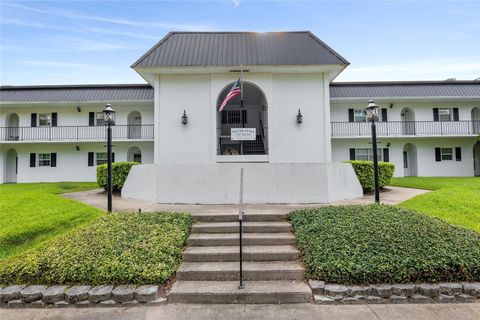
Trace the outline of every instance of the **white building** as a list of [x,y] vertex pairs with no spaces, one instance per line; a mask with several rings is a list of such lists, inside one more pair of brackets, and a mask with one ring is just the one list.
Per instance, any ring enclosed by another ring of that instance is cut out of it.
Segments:
[[[1,182],[68,181],[95,181],[95,165],[106,162],[105,132],[100,113],[107,102],[117,111],[116,125],[113,129],[115,161],[138,161],[145,165],[134,167],[124,189],[124,196],[159,202],[230,203],[238,201],[239,167],[245,167],[246,202],[326,202],[358,196],[361,191],[350,165],[342,163],[350,159],[371,159],[370,129],[363,112],[370,98],[382,107],[382,119],[378,124],[380,157],[396,164],[395,176],[467,176],[480,175],[480,81],[398,82],[366,83],[330,83],[348,65],[347,61],[309,32],[259,33],[213,32],[209,33],[173,32],[168,35],[131,66],[149,82],[144,85],[25,86],[3,86],[0,90],[0,114]],[[240,108],[240,98],[233,99],[221,113],[216,110],[239,74],[241,64],[244,69],[244,108]],[[254,128],[253,141],[237,141],[231,139],[231,128]],[[183,113],[189,118],[185,126],[181,121]],[[303,122],[296,122],[300,112]]]

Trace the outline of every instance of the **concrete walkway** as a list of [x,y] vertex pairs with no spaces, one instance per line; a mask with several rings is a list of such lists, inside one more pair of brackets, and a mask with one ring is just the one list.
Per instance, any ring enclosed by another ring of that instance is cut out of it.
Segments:
[[[113,201],[113,210],[119,212],[129,212],[141,210],[143,212],[161,211],[182,212],[189,212],[194,215],[197,214],[217,212],[222,213],[234,213],[238,211],[238,205],[199,205],[177,204],[158,204],[145,202],[137,200],[122,198],[118,196],[114,196]],[[388,187],[389,191],[380,193],[381,203],[394,205],[429,191],[425,190],[397,187]],[[101,209],[106,211],[106,195],[103,189],[96,189],[87,191],[64,194],[63,196],[83,202],[87,204]],[[293,210],[301,208],[316,207],[324,206],[329,204],[264,204],[260,205],[245,205],[245,212],[270,212],[287,213]],[[368,195],[359,198],[334,202],[329,205],[365,204],[373,203],[374,199],[373,195]]]
[[280,305],[218,305],[170,304],[154,307],[113,308],[59,309],[23,309],[19,310],[7,309],[0,309],[0,319],[5,320],[54,319],[77,320],[84,319],[95,320],[106,319],[127,320],[146,320],[150,319],[163,320],[189,320],[193,319],[206,320],[222,319],[235,320],[245,319],[284,320],[298,319],[305,320],[391,320],[476,320],[480,319],[480,304],[476,303],[464,304],[382,305],[347,305],[325,306],[310,304]]

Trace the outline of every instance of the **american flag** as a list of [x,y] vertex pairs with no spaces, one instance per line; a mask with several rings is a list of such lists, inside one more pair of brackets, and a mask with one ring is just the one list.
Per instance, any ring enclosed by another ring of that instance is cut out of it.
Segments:
[[221,105],[220,106],[218,111],[221,112],[229,101],[241,93],[241,79],[239,78],[234,84],[224,99]]

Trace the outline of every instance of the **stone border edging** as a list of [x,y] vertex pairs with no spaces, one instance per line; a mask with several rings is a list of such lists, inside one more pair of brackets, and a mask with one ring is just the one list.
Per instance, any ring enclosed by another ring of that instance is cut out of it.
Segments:
[[0,308],[45,308],[84,307],[112,307],[117,306],[124,307],[128,307],[144,305],[158,305],[167,303],[167,299],[161,295],[163,288],[157,285],[144,285],[140,286],[128,285],[122,285],[114,287],[113,285],[101,285],[93,287],[86,285],[76,285],[71,287],[65,286],[52,286],[48,287],[44,285],[12,285],[5,287],[0,286]]
[[416,284],[379,284],[363,286],[348,286],[337,284],[327,283],[323,281],[313,280],[308,280],[314,299],[314,303],[321,304],[385,304],[389,303],[393,304],[410,303],[420,304],[423,303],[466,303],[480,301],[480,282],[468,282],[429,284],[428,283]]

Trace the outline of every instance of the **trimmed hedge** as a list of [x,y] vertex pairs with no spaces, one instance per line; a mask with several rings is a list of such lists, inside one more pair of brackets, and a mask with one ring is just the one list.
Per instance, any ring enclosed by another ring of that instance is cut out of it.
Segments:
[[294,226],[298,244],[302,252],[302,257],[309,278],[319,280],[347,284],[392,283],[460,281],[480,281],[480,235],[474,231],[451,225],[441,220],[405,209],[386,205],[372,205],[364,206],[332,206],[320,208],[296,210],[288,215]]
[[[112,165],[112,177],[113,191],[121,191],[131,168],[134,165],[140,164],[136,162],[113,162]],[[107,181],[108,177],[107,172],[107,163],[102,165],[98,165],[96,169],[97,181],[98,185],[106,190],[107,190]]]
[[[347,163],[351,163],[359,181],[362,186],[364,193],[370,192],[374,190],[374,178],[373,161],[365,161],[353,160],[351,161],[347,161]],[[387,162],[378,162],[379,174],[379,187],[382,188],[389,184],[392,178],[395,167],[393,163]]]
[[182,259],[182,251],[189,233],[192,222],[190,215],[179,213],[116,213],[105,215],[94,223],[39,247],[10,258],[0,260],[0,284],[87,284],[91,285],[110,284],[159,284],[168,280],[177,271]]

